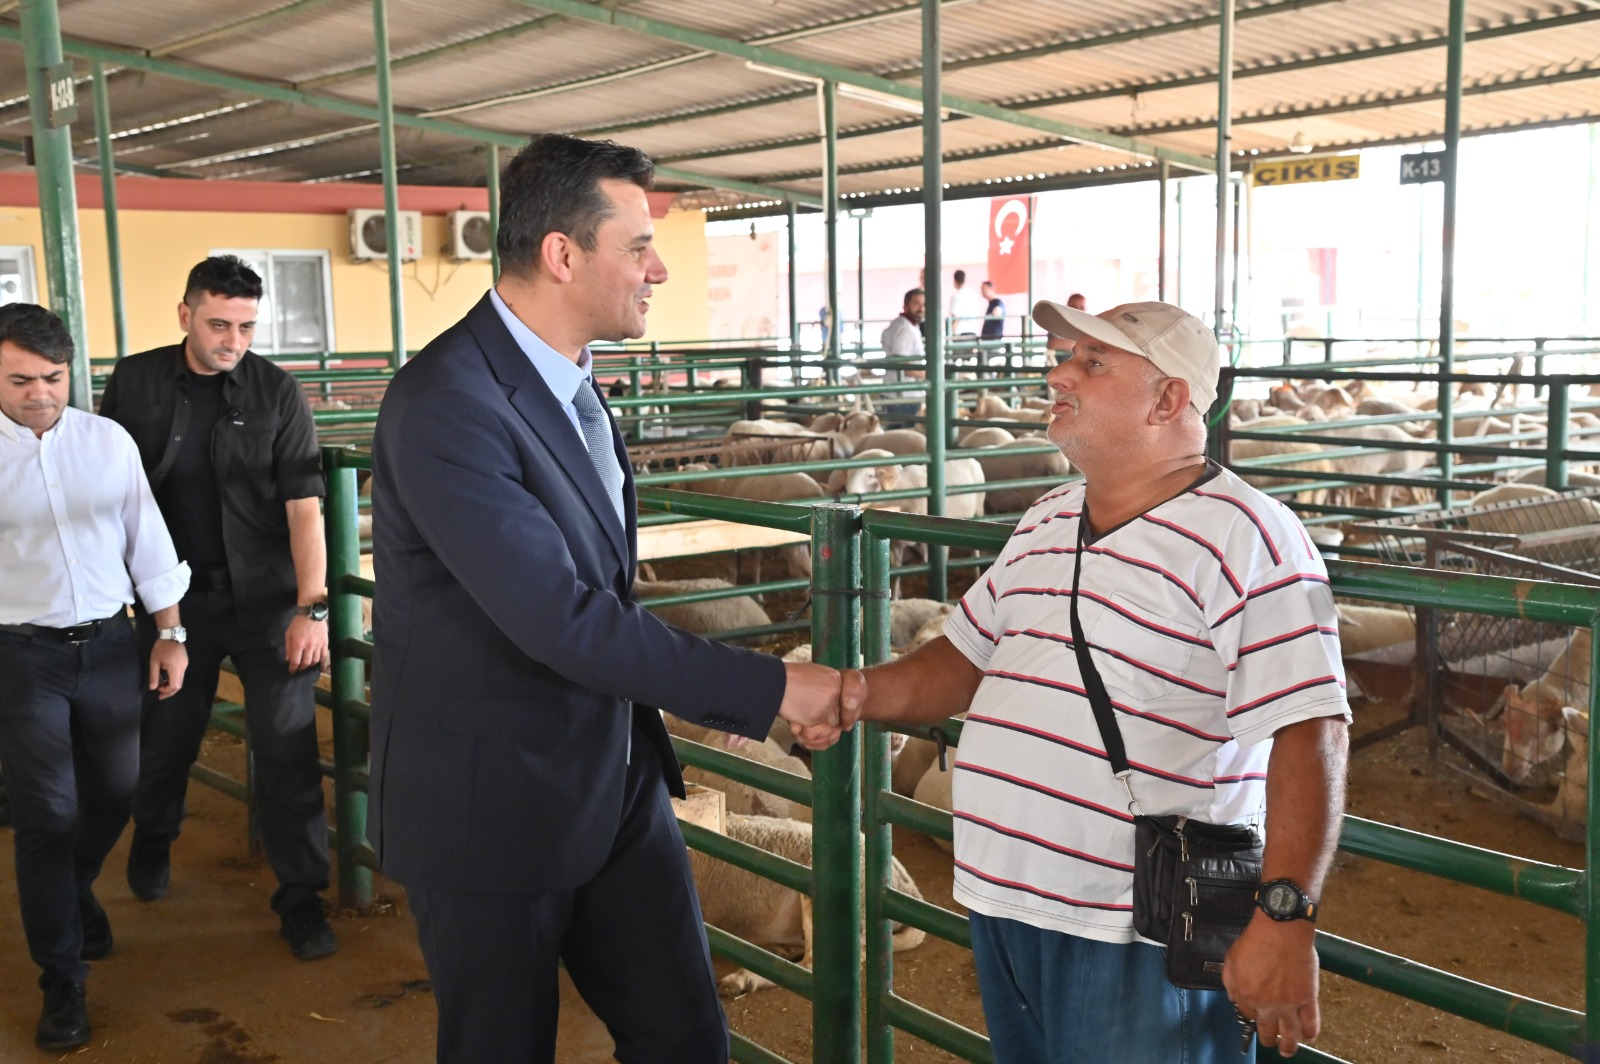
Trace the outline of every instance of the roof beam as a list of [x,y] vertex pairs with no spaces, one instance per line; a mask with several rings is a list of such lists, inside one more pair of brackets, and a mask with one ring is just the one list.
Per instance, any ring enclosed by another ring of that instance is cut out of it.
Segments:
[[[1443,35],[1393,43],[1365,49],[1302,57],[1235,70],[1234,80],[1295,72],[1330,65],[1374,59],[1447,46],[1447,38]],[[1140,95],[1152,92],[1211,85],[1217,79],[1214,70],[1199,74],[1157,81],[1066,92],[1047,96],[1001,102],[1016,111]],[[1600,20],[1600,8],[1541,19],[1507,23],[1473,31],[1467,35],[1468,44],[1519,33],[1562,29]],[[806,135],[740,143],[711,150],[663,155],[660,160],[670,163],[699,160],[801,146],[815,139]],[[840,130],[841,140],[920,128],[920,118],[891,120]],[[952,122],[963,116],[952,116]]]
[[[153,168],[133,164],[118,162],[115,167],[117,171],[144,176],[160,177],[169,176]],[[0,151],[11,152],[20,155],[26,155],[24,143],[0,138]],[[73,161],[75,166],[99,171],[99,157],[80,156],[75,155]]]
[[330,0],[293,0],[293,2],[229,24],[156,47],[147,51],[149,56],[158,58],[262,28],[282,19],[326,4]]
[[[1436,89],[1416,91],[1402,95],[1363,97],[1328,103],[1299,106],[1283,110],[1236,115],[1232,119],[1233,124],[1257,124],[1325,116],[1439,101],[1446,99],[1447,91],[1443,86]],[[1590,79],[1600,78],[1600,64],[1570,70],[1510,79],[1485,78],[1462,88],[1463,96],[1484,95]],[[1164,133],[1189,132],[1213,128],[1215,121],[1214,116],[1126,128],[1131,133]]]
[[[120,64],[129,68],[285,103],[320,109],[370,121],[379,120],[379,108],[350,100],[309,92],[194,66],[180,61],[150,57],[138,51],[63,36],[62,45],[66,54],[103,62]],[[476,141],[521,149],[527,142],[527,137],[398,111],[394,115],[395,125]],[[733,179],[707,176],[668,167],[657,167],[656,174],[663,179],[685,184],[727,189],[759,197],[817,205],[816,197]],[[0,39],[21,42],[21,31],[15,24],[0,21]]]
[[[1382,57],[1445,46],[1448,40],[1441,35],[1362,49],[1355,48],[1235,70],[1234,79],[1280,73]],[[1015,98],[1001,105],[1019,111],[1164,90],[1213,84],[1217,77],[1213,70],[1192,76],[1059,93],[1048,96]],[[810,96],[808,89],[771,94],[762,98],[706,108],[687,109],[589,130],[586,135],[604,136],[736,112]],[[1467,38],[1468,44],[1502,36],[1564,28],[1600,18],[1600,8],[1557,16],[1503,24],[1472,31]],[[1163,24],[1140,32],[1147,36],[1182,30],[1216,20],[1217,15],[1199,19]],[[1061,52],[1081,41],[1090,44],[1114,43],[1126,36],[1120,32],[1075,39],[1052,47]],[[841,138],[918,126],[918,119],[870,130],[858,128],[840,131]],[[1238,13],[1238,19],[1274,13],[1285,4],[1263,5]],[[975,60],[956,60],[943,66],[944,72],[980,64]],[[1019,52],[977,59],[998,61],[1019,57]],[[905,72],[920,73],[919,66],[891,72],[886,76],[902,76]],[[691,156],[684,154],[675,159],[714,157],[709,155]],[[1313,0],[1296,0],[1301,8]]]
[[[922,102],[920,88],[870,74],[783,53],[679,25],[615,10],[583,0],[517,0],[561,14],[619,28],[823,80],[854,86],[918,103]],[[1200,171],[1215,170],[1210,157],[1158,147],[1154,144],[1018,112],[983,101],[945,93],[940,96],[941,105],[950,110],[1150,158],[1156,158]]]
[[[449,115],[551,96],[626,79],[703,60],[717,53],[701,49],[604,73],[586,76],[522,91],[503,94],[427,112],[432,115]],[[922,5],[919,0],[893,8],[849,16],[818,24],[754,37],[742,43],[757,46],[767,46],[799,40],[920,14]],[[974,2],[974,0],[941,0],[941,7],[954,7]]]

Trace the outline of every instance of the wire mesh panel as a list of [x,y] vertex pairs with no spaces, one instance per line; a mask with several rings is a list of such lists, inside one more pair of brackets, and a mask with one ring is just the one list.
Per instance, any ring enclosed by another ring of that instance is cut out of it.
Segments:
[[[1590,632],[1524,620],[1439,610],[1419,610],[1424,685],[1420,688],[1442,740],[1464,755],[1479,776],[1493,783],[1514,805],[1575,836],[1583,822],[1591,650]],[[1380,558],[1389,563],[1475,575],[1561,581],[1594,587],[1600,597],[1600,488],[1559,493],[1532,485],[1504,485],[1479,497],[1479,505],[1443,512],[1400,517],[1357,527],[1376,536]]]

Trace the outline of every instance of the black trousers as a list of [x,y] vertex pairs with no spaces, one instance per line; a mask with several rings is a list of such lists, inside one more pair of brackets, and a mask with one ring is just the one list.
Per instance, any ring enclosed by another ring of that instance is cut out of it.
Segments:
[[[230,657],[244,687],[246,724],[251,748],[255,809],[267,857],[280,885],[271,902],[279,912],[314,896],[329,884],[328,840],[313,694],[318,668],[289,672],[285,658],[284,635],[293,611],[265,620],[236,616],[231,590],[191,591],[181,601],[181,614],[188,638],[188,671],[180,691],[163,702],[151,691],[144,696],[138,788],[132,812],[137,835],[143,841],[172,841],[178,837],[184,817],[189,769],[197,759],[215,699],[222,658]],[[140,617],[140,645],[147,653],[157,637],[155,623],[147,616]]]
[[41,969],[40,986],[45,989],[64,981],[84,981],[89,969],[79,956],[82,946],[80,899],[88,896],[104,861],[127,822],[138,775],[140,662],[132,622],[118,617],[89,642],[74,646],[0,632],[0,750],[12,803],[16,875],[22,919],[31,957]]
[[635,737],[621,822],[607,863],[592,880],[573,890],[525,896],[407,888],[439,1012],[437,1059],[440,1064],[549,1064],[554,1061],[559,1000],[558,962],[564,963],[579,993],[609,1029],[621,1064],[727,1064],[729,1041],[687,855],[652,742]]

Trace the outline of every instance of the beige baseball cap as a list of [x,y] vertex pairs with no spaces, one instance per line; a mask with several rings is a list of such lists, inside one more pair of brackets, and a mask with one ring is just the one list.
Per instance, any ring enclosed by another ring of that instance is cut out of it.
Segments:
[[1155,301],[1123,304],[1096,315],[1043,299],[1033,306],[1033,321],[1050,333],[1076,340],[1087,337],[1146,358],[1165,374],[1188,382],[1192,403],[1204,416],[1216,399],[1220,364],[1219,351],[1212,331],[1193,315],[1172,304]]

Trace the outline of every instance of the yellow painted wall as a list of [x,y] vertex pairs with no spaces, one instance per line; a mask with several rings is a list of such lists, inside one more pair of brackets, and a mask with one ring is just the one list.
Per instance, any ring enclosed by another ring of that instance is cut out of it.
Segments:
[[[348,223],[343,215],[121,211],[119,217],[130,352],[177,342],[176,310],[188,270],[215,249],[329,250],[336,346],[341,353],[388,351],[390,344],[387,265],[383,262],[353,263],[348,256]],[[403,265],[406,345],[416,351],[462,316],[484,293],[491,281],[489,262],[454,263],[447,257],[448,219],[442,215],[423,215],[423,259]],[[708,331],[706,240],[702,212],[673,212],[656,222],[656,243],[669,269],[669,280],[651,304],[649,340],[704,340]],[[86,208],[78,213],[87,309],[87,341],[91,358],[114,358],[115,348],[103,212]],[[40,297],[47,298],[39,209],[0,206],[0,245],[32,245]]]

